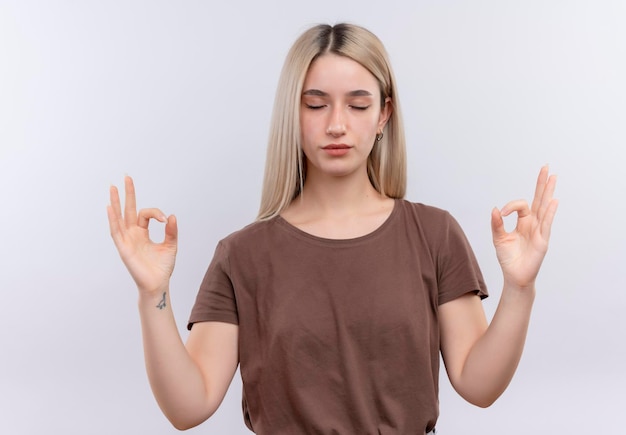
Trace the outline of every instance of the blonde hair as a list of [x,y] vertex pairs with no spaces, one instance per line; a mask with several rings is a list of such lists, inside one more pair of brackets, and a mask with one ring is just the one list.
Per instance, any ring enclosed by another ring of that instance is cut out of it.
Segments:
[[342,23],[335,25],[317,25],[304,32],[296,41],[287,55],[278,84],[270,129],[260,209],[257,220],[269,219],[281,213],[302,190],[306,176],[306,165],[300,146],[301,137],[300,119],[301,94],[306,75],[312,62],[318,57],[327,53],[348,57],[365,67],[378,81],[381,92],[381,110],[386,98],[390,98],[393,110],[385,127],[383,139],[376,142],[368,160],[368,176],[374,188],[383,195],[392,198],[403,198],[406,190],[406,151],[404,131],[394,76],[384,46],[376,36],[365,28],[350,24]]

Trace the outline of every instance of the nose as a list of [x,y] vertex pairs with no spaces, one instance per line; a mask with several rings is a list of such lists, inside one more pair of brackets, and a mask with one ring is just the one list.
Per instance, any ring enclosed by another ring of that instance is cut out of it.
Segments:
[[345,118],[342,107],[335,107],[332,111],[330,115],[329,122],[327,128],[326,133],[333,136],[340,136],[346,133],[346,125]]

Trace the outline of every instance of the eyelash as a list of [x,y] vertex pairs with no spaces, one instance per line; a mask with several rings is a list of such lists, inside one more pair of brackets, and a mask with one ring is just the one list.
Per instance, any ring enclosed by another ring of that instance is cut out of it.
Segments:
[[[356,110],[363,111],[367,110],[370,106],[369,105],[365,106],[356,106],[350,105],[349,107]],[[308,109],[316,110],[325,107],[325,105],[316,106],[307,104],[305,104]]]

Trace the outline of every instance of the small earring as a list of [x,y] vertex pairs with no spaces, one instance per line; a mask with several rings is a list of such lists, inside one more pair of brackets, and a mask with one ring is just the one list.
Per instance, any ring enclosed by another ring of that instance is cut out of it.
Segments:
[[380,133],[376,135],[376,140],[377,142],[381,141],[384,135],[383,132],[380,132]]

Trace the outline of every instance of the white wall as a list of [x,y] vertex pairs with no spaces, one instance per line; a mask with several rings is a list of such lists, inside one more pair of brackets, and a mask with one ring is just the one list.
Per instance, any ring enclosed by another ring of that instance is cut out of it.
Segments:
[[[545,262],[526,351],[516,377],[504,396],[489,410],[477,409],[457,398],[442,373],[440,430],[445,434],[552,434],[619,433],[623,420],[626,356],[626,255],[624,153],[626,142],[626,7],[624,1],[352,1],[323,0],[305,3],[285,0],[229,2],[191,1],[72,1],[0,0],[0,432],[10,434],[175,434],[154,402],[145,376],[134,287],[110,240],[105,210],[110,183],[120,184],[125,173],[135,177],[141,207],[156,206],[179,217],[180,250],[171,293],[181,333],[216,241],[254,219],[259,199],[268,124],[277,79],[285,53],[297,35],[312,23],[350,21],[369,27],[384,40],[396,69],[408,133],[410,178],[409,199],[449,209],[461,222],[477,253],[493,295],[484,304],[491,315],[497,303],[501,281],[490,239],[489,210],[517,197],[530,198],[539,166],[547,162],[560,177],[558,191],[561,204],[553,232],[551,249]],[[240,381],[236,379],[226,400],[214,418],[190,433],[246,434],[240,411]]]

